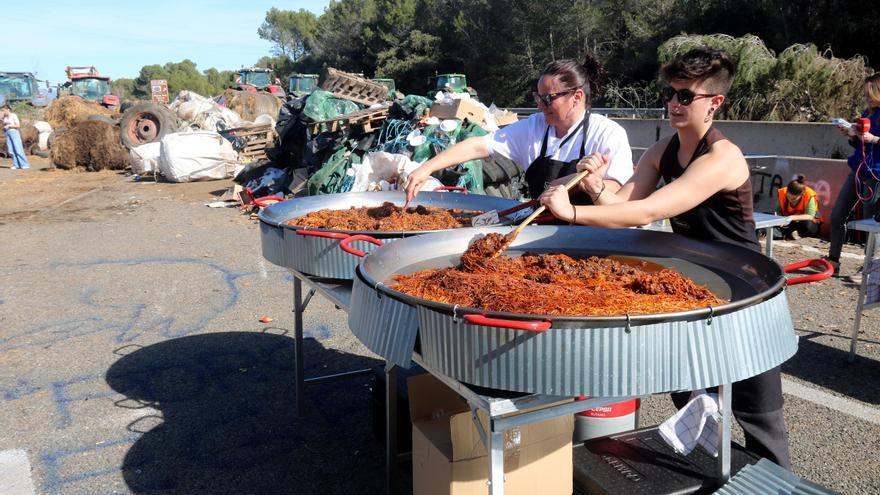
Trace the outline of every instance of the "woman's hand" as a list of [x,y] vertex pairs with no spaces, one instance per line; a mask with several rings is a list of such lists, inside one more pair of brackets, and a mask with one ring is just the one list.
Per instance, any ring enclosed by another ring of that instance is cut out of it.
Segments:
[[837,129],[841,135],[847,138],[847,139],[851,139],[853,136],[851,129],[846,127],[840,126],[838,126]]
[[861,137],[862,141],[867,144],[874,144],[880,141],[877,136],[874,135],[869,132],[867,132],[861,135]]
[[538,198],[539,203],[547,207],[556,218],[571,223],[574,219],[574,207],[570,201],[568,192],[563,185],[549,186]]
[[408,175],[404,184],[406,195],[406,202],[409,203],[414,198],[425,183],[430,175],[430,173],[426,170],[424,166],[421,166]]
[[596,198],[604,188],[604,177],[610,162],[608,156],[597,152],[581,159],[576,166],[578,172],[585,170],[591,171],[579,184],[582,190],[591,196],[591,198]]

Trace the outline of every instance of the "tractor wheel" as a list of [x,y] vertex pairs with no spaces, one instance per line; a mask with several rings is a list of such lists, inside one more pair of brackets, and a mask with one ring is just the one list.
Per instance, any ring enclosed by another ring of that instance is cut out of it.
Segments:
[[160,140],[163,136],[176,130],[176,120],[166,107],[150,102],[143,102],[135,105],[126,110],[120,119],[121,139],[124,145],[129,149],[144,144]]

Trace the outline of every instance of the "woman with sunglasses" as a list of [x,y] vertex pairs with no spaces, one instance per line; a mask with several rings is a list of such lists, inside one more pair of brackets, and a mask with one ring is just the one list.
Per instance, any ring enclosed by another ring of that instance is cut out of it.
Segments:
[[[755,230],[750,170],[739,148],[712,127],[713,116],[723,102],[733,80],[734,66],[726,52],[704,47],[694,49],[662,66],[660,75],[667,85],[661,93],[667,104],[670,123],[677,133],[656,143],[644,153],[632,178],[617,192],[609,191],[598,178],[608,165],[608,158],[596,152],[577,167],[593,172],[580,184],[594,198],[595,206],[573,206],[563,188],[554,185],[538,198],[560,219],[574,223],[614,228],[638,226],[669,218],[674,232],[693,238],[728,242],[760,252]],[[735,416],[745,432],[746,448],[785,467],[790,468],[790,457],[784,421],[780,371],[778,367],[759,375],[733,384],[732,407]],[[679,408],[687,401],[688,395],[673,394],[673,400]],[[661,177],[666,185],[657,188]]]
[[[609,166],[604,173],[605,187],[614,192],[632,175],[633,167],[631,150],[624,128],[604,116],[589,113],[591,96],[599,93],[602,69],[597,60],[590,58],[584,65],[569,59],[555,61],[546,66],[540,75],[534,95],[539,112],[488,135],[464,140],[427,161],[409,175],[405,187],[408,201],[414,198],[431,173],[471,160],[501,156],[512,160],[524,169],[529,197],[536,198],[550,184],[563,183],[575,173],[578,161],[592,153],[601,153],[609,157]],[[587,205],[590,199],[583,197],[577,201]]]

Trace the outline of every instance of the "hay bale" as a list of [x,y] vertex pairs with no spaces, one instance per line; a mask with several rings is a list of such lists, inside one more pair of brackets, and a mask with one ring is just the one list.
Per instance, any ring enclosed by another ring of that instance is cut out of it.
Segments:
[[73,127],[73,125],[86,120],[90,115],[103,115],[109,117],[115,116],[116,112],[110,110],[97,103],[85,100],[75,97],[63,97],[53,101],[44,113],[44,118],[53,128],[62,127]]
[[105,169],[118,170],[124,169],[130,166],[130,155],[121,143],[118,129],[114,126],[102,121],[83,121],[55,139],[51,151],[51,159],[58,168],[69,169],[80,167],[90,171],[96,171]]
[[261,114],[267,114],[274,117],[278,116],[282,103],[280,99],[268,93],[255,93],[230,89],[226,89],[222,96],[222,100],[227,108],[234,111],[244,120],[252,122]]

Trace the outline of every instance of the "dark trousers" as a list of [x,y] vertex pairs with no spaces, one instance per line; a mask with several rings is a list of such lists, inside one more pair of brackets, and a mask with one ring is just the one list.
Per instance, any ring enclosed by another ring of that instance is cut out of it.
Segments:
[[[830,244],[828,257],[833,260],[839,260],[842,248],[846,235],[846,222],[851,212],[859,200],[855,187],[855,173],[851,169],[841,188],[832,210],[830,218],[831,225],[830,236]],[[861,193],[863,197],[871,192],[866,186],[870,187],[873,192],[873,197],[863,205],[863,213],[865,218],[871,218],[878,210],[877,198],[880,191],[877,181],[870,179],[865,179],[860,182],[862,186]]]
[[815,237],[819,234],[820,224],[809,220],[800,220],[792,222],[788,225],[780,227],[783,236],[790,236],[793,231],[797,231],[800,237]]
[[[755,454],[768,459],[787,469],[791,470],[791,461],[788,438],[783,415],[783,401],[780,368],[776,367],[758,375],[732,384],[732,413],[744,431],[746,449]],[[671,393],[673,402],[677,408],[683,407],[689,399],[690,392]]]

